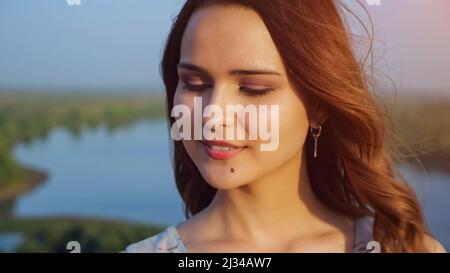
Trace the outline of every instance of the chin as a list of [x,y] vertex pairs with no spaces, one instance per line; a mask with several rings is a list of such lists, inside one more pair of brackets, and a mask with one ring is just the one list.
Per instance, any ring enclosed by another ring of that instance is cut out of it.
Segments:
[[224,190],[233,189],[231,188],[236,188],[245,184],[246,184],[245,180],[242,174],[237,173],[233,173],[230,171],[231,167],[220,166],[216,166],[212,167],[211,166],[207,167],[200,167],[199,169],[202,176],[205,181],[211,186],[217,189]]

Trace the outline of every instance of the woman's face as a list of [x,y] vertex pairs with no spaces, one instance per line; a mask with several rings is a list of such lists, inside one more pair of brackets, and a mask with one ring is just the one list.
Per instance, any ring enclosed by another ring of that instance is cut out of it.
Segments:
[[[278,139],[278,147],[272,151],[262,151],[261,144],[268,142],[262,140],[259,134],[255,140],[249,140],[249,119],[232,122],[228,120],[216,124],[225,132],[232,128],[236,132],[239,128],[246,132],[245,140],[224,140],[229,144],[208,142],[204,140],[182,140],[185,148],[205,180],[213,187],[219,189],[229,189],[250,183],[275,172],[294,159],[301,156],[309,124],[304,105],[299,95],[289,83],[281,58],[273,41],[261,18],[252,10],[232,7],[210,6],[196,11],[191,17],[183,35],[178,70],[179,79],[174,99],[174,105],[180,104],[187,105],[193,114],[198,105],[194,105],[194,97],[202,97],[202,110],[208,105],[218,105],[226,112],[226,105],[258,106],[263,105],[279,105],[279,118],[275,120],[269,118],[268,123],[279,127]],[[206,124],[214,117],[203,117],[201,127]],[[192,115],[192,130],[194,130],[194,115]]]

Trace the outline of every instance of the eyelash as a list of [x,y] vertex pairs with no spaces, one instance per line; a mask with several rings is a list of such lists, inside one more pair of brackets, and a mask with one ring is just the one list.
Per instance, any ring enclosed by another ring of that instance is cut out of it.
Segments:
[[[273,91],[273,88],[257,89],[253,89],[244,87],[240,87],[240,91],[244,93],[248,96],[256,97],[263,96],[272,91]],[[198,92],[204,91],[205,89],[210,88],[213,86],[208,84],[197,85],[193,85],[188,83],[184,83],[183,88],[184,90],[188,90]]]

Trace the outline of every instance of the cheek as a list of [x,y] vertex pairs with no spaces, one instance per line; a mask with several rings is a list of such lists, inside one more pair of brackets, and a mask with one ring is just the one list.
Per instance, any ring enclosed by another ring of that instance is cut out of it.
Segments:
[[185,149],[192,161],[194,161],[194,163],[198,163],[197,162],[199,158],[198,153],[198,149],[195,148],[195,142],[191,140],[182,140],[183,146],[184,144]]
[[185,92],[183,90],[180,84],[178,84],[177,88],[174,95],[173,102],[174,105],[181,104],[187,104],[188,100],[188,94]]
[[305,108],[303,104],[299,98],[296,97],[292,97],[285,101],[284,105],[280,105],[280,145],[291,147],[291,149],[301,149],[306,138],[309,126],[309,123]]
[[174,95],[173,102],[173,106],[180,105],[184,105],[188,107],[190,111],[191,121],[191,130],[192,130],[194,119],[193,121],[194,116],[193,114],[195,109],[194,108],[194,100],[195,96],[196,96],[194,92],[187,92],[179,85]]
[[[193,132],[193,116],[192,114],[194,110],[193,107],[194,95],[188,92],[186,92],[182,89],[180,84],[178,84],[173,100],[173,105],[185,105],[190,109],[191,113],[191,132]],[[191,158],[194,162],[197,155],[196,154],[196,150],[194,141],[190,140],[181,140],[187,152]],[[191,135],[191,139],[193,139],[193,135]]]
[[284,91],[271,101],[276,101],[279,106],[278,132],[279,141],[278,148],[273,151],[266,152],[254,149],[254,157],[256,163],[262,167],[270,169],[277,168],[283,165],[296,156],[300,156],[308,133],[309,124],[305,108],[301,100],[293,94],[290,94],[291,91]]
[[308,130],[308,121],[305,115],[300,114],[302,113],[290,113],[286,115],[280,115],[280,142],[279,146],[281,151],[285,153],[288,157],[293,156],[302,152],[303,148],[306,138]]

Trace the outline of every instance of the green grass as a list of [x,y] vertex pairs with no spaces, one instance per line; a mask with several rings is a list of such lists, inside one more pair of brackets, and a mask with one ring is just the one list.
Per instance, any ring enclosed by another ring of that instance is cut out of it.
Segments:
[[23,240],[16,250],[16,252],[25,253],[52,253],[71,252],[66,249],[68,241],[78,241],[81,246],[81,252],[86,253],[116,253],[121,251],[130,244],[145,239],[162,231],[164,227],[151,225],[127,223],[118,221],[80,218],[34,218],[30,219],[8,219],[0,221],[0,233],[17,232],[23,234]]

